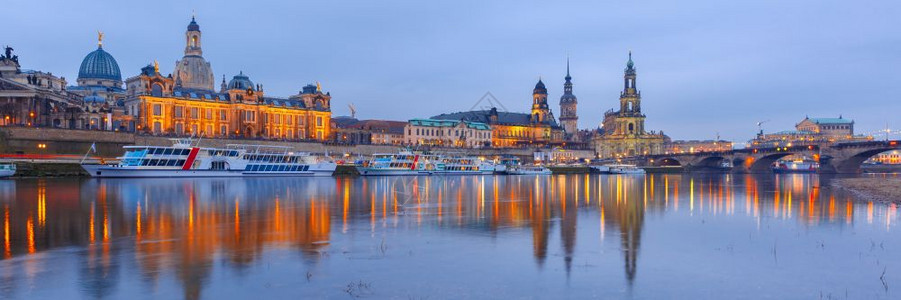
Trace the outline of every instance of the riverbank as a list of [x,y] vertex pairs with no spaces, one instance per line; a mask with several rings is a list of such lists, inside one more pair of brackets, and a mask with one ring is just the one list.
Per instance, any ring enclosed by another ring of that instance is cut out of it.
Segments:
[[864,200],[871,201],[875,201],[891,203],[897,203],[901,204],[901,178],[865,177],[863,178],[845,178],[835,179],[831,185],[836,188],[848,191]]

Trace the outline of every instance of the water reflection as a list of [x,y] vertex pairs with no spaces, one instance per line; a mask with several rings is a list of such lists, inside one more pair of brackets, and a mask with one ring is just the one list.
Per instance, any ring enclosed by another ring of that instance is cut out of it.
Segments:
[[[138,273],[143,288],[153,291],[173,274],[180,286],[183,298],[200,299],[218,264],[241,276],[254,275],[250,267],[272,249],[286,249],[297,253],[305,265],[315,265],[325,259],[336,235],[365,231],[372,233],[390,228],[415,235],[418,227],[460,231],[464,234],[502,236],[514,230],[529,230],[531,251],[538,273],[549,264],[561,264],[569,277],[579,253],[577,243],[604,243],[618,240],[625,280],[631,286],[639,275],[641,249],[646,217],[673,214],[694,218],[709,216],[795,220],[803,226],[846,226],[861,220],[867,224],[883,224],[888,231],[898,219],[896,205],[853,202],[851,196],[828,188],[828,179],[812,175],[782,175],[765,177],[722,175],[692,176],[678,175],[624,176],[568,175],[547,177],[518,176],[381,178],[251,179],[188,179],[97,180],[48,179],[0,181],[4,243],[0,288],[7,296],[25,292],[52,268],[36,255],[52,255],[57,252],[42,253],[55,248],[78,249],[78,284],[84,295],[99,298],[115,295],[124,273]],[[585,236],[579,228],[599,226],[600,236]],[[559,240],[561,262],[552,255],[555,235]]]

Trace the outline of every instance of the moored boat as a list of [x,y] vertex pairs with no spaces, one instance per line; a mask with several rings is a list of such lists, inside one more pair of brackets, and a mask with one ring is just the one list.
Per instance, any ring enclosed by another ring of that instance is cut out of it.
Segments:
[[634,165],[620,164],[612,164],[610,165],[605,165],[608,169],[607,173],[614,174],[645,174],[644,170]]
[[436,174],[457,175],[480,175],[493,174],[495,171],[495,166],[493,163],[484,161],[476,157],[464,156],[442,156],[436,166]]
[[337,165],[329,160],[316,158],[307,153],[295,153],[284,147],[257,145],[229,145],[225,148],[204,148],[194,144],[190,138],[172,139],[174,146],[124,146],[125,154],[117,158],[119,162],[115,164],[82,164],[82,168],[93,177],[231,177],[256,176],[331,176]]
[[506,174],[513,175],[549,175],[553,173],[549,168],[541,166],[533,165],[518,165],[516,166],[511,166],[506,169]]
[[399,176],[422,175],[430,175],[437,171],[436,163],[439,159],[438,155],[422,154],[416,154],[406,149],[395,154],[374,154],[371,159],[362,161],[356,167],[360,175],[365,176]]
[[8,177],[13,176],[16,172],[16,165],[11,163],[7,164],[0,164],[0,178]]

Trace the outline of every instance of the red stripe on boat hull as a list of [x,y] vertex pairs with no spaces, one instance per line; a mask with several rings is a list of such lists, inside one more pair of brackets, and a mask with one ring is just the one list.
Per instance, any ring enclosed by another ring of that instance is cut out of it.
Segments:
[[191,169],[192,166],[200,149],[195,147],[196,148],[192,148],[187,159],[185,163],[182,167],[182,170],[187,170]]

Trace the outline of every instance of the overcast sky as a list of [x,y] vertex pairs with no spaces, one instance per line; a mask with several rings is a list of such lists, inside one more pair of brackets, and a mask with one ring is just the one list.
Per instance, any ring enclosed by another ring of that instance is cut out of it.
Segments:
[[530,110],[531,92],[539,76],[546,82],[553,111],[558,116],[566,59],[569,55],[581,128],[597,128],[604,111],[616,107],[628,50],[633,50],[648,130],[662,130],[674,139],[711,139],[717,136],[743,143],[755,134],[758,121],[771,120],[763,125],[767,132],[790,129],[806,115],[855,119],[858,134],[901,125],[901,2],[885,0],[739,1],[559,1],[279,1],[107,1],[5,0],[2,5],[0,44],[13,46],[24,68],[61,74],[73,85],[83,56],[96,48],[96,30],[105,32],[104,48],[116,58],[125,78],[138,74],[141,67],[157,59],[163,73],[172,73],[175,61],[183,55],[185,30],[194,9],[203,34],[204,57],[211,62],[218,81],[242,71],[256,83],[263,84],[266,95],[285,96],[297,93],[303,85],[317,81],[332,94],[333,115],[349,115],[348,103],[356,105],[358,118],[404,120],[469,109],[489,90],[509,111],[524,112]]

